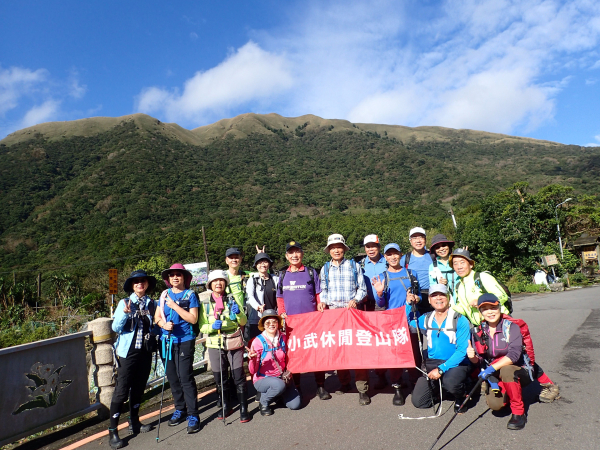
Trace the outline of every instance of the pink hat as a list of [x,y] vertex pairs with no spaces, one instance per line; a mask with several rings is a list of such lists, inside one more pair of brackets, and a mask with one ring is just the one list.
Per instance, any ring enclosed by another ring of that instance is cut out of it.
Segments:
[[193,277],[191,273],[185,268],[183,264],[177,263],[172,265],[169,269],[162,271],[161,275],[163,280],[167,286],[167,287],[171,288],[172,286],[169,281],[169,274],[173,271],[180,271],[184,273],[184,284],[186,289],[190,288],[191,281]]

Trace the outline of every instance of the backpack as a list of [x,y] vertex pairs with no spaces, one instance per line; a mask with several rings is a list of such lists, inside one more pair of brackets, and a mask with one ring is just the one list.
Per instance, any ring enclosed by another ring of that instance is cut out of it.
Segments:
[[[287,267],[282,268],[279,273],[278,275],[279,277],[279,281],[277,287],[277,292],[282,292],[283,294],[283,281],[286,273],[289,266],[285,266]],[[316,269],[313,268],[309,266],[304,266],[309,273],[310,279],[311,280],[307,283],[310,284],[315,285],[315,281],[316,275],[315,276]],[[316,293],[316,286],[315,288],[315,295]],[[256,289],[256,284],[255,287]]]
[[[507,294],[508,298],[504,304],[504,305],[508,310],[510,315],[513,313],[513,306],[510,291],[506,285],[498,280],[495,276],[494,278],[504,291]],[[483,294],[487,294],[489,292],[485,288],[481,280],[480,276],[481,272],[475,272],[474,277],[474,281],[476,286],[480,289]],[[493,276],[488,270],[483,272],[493,277]]]
[[[358,279],[357,263],[353,260],[349,260],[352,268],[355,285],[358,287],[359,286]],[[328,288],[329,274],[329,270],[331,265],[331,261],[327,261],[324,266],[325,280],[325,284],[327,290]]]
[[257,337],[260,341],[263,347],[261,355],[257,372],[258,376],[266,377],[266,375],[261,373],[260,370],[263,361],[268,353],[272,353],[272,358],[275,359],[275,352],[281,348],[286,353],[286,345],[280,332],[279,339],[278,346],[276,347],[269,348],[266,340],[261,332]]
[[434,311],[426,313],[424,321],[425,326],[427,331],[435,331],[440,332],[444,330],[452,331],[457,332],[457,326],[458,318],[462,315],[450,309],[448,311],[452,318],[450,326],[451,327],[441,328],[427,325]]
[[[181,307],[186,311],[189,311],[190,307],[189,306],[189,299],[191,295],[195,293],[192,289],[187,289],[182,299],[180,300],[179,305]],[[170,288],[161,294],[160,301],[160,305],[162,312],[163,318],[166,322],[166,318],[164,318],[164,308],[166,301],[166,297]],[[196,337],[199,335],[200,331],[199,320],[197,320],[195,324],[191,324],[191,331],[193,336]]]
[[[405,257],[405,268],[408,270],[410,259],[412,252],[409,252],[404,255]],[[430,256],[432,260],[433,265],[437,268],[437,257],[435,254],[429,253],[428,253]]]
[[408,290],[402,281],[402,280],[406,279],[410,280],[411,273],[407,268],[406,271],[408,275],[409,276],[391,277],[388,271],[384,271],[384,278],[385,276],[384,285],[384,292],[388,292],[389,290],[389,283],[390,279],[393,280],[397,280],[399,279],[405,288],[406,289]]
[[[368,256],[366,256],[360,260],[360,265],[363,270],[363,273],[365,270],[365,265],[368,258]],[[389,264],[386,259],[386,269],[389,268]]]

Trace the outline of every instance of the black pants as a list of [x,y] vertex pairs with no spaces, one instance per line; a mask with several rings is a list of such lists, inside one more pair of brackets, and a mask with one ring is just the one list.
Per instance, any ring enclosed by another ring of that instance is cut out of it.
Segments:
[[428,298],[429,298],[428,289],[427,292],[421,292],[421,300],[417,305],[419,315],[423,315],[429,312],[433,311],[433,309],[430,304]]
[[245,342],[249,343],[252,339],[258,336],[261,332],[258,327],[258,324],[246,324],[244,328],[244,338]]
[[[319,372],[314,372],[315,381],[318,387],[324,385],[326,372],[324,371],[317,371]],[[300,387],[301,373],[294,373],[293,376],[294,383],[298,389]]]
[[198,415],[197,402],[197,388],[193,374],[193,363],[195,347],[195,339],[180,343],[172,343],[171,356],[173,358],[166,361],[163,358],[163,364],[166,364],[166,372],[174,400],[176,410],[183,411],[190,415]]
[[[456,399],[460,400],[466,395],[466,385],[470,367],[467,365],[457,367],[450,369],[442,375],[441,379],[442,383],[442,388]],[[432,406],[432,396],[439,397],[439,382],[436,380],[428,380],[424,377],[420,377],[416,384],[411,397],[413,405],[418,408],[428,408]],[[432,359],[426,361],[427,372],[429,372],[437,367],[445,361]]]
[[133,415],[138,415],[140,404],[148,379],[151,370],[152,354],[143,350],[135,350],[130,352],[126,358],[118,358],[119,364],[115,389],[111,402],[110,409],[111,422],[109,427],[114,428],[118,425],[121,407],[129,397],[130,407],[130,413]]
[[230,367],[234,383],[238,391],[246,386],[246,380],[243,363],[244,346],[240,348],[235,350],[224,350],[216,348],[208,348],[208,354],[213,373],[214,379],[218,387],[221,383],[221,373],[223,373],[224,391],[228,392],[228,386],[226,382],[226,375]]

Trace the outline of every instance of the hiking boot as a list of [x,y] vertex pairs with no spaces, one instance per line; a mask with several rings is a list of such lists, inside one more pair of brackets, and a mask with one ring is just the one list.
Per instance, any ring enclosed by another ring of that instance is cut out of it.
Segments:
[[194,415],[191,415],[187,417],[188,424],[187,429],[187,434],[191,434],[196,433],[200,430],[200,426],[199,417]]
[[273,415],[273,411],[269,404],[265,406],[261,403],[259,407],[260,413],[263,416],[268,416]]
[[518,415],[512,414],[511,418],[507,424],[507,428],[510,430],[520,430],[524,428],[526,423],[526,416],[524,415]]
[[261,394],[262,393],[257,391],[255,395],[255,402],[261,403],[260,402]]
[[109,442],[108,440],[109,446],[113,449],[118,449],[123,447],[124,446],[124,442],[119,437],[117,428],[113,429],[109,428]]
[[403,395],[402,390],[402,386],[399,384],[395,384],[391,386],[395,389],[395,394],[393,398],[393,405],[398,406],[403,406],[405,403],[405,398]]
[[319,395],[320,400],[327,400],[332,398],[328,391],[327,392],[323,386],[318,386],[317,391],[318,397]]
[[248,409],[247,394],[246,387],[247,386],[238,387],[237,395],[239,402],[240,418],[240,422],[243,423],[249,422],[251,419]]
[[351,385],[349,384],[344,384],[346,385],[341,385],[341,387],[337,390],[334,392],[338,395],[341,395],[350,391],[351,389]]
[[387,386],[387,380],[385,376],[386,375],[382,375],[378,376],[378,380],[375,384],[374,387],[375,390],[382,390],[386,388]]
[[551,403],[556,399],[560,398],[559,388],[557,384],[546,383],[541,384],[542,389],[539,395],[539,401],[545,403]]
[[364,393],[360,392],[359,395],[359,405],[363,406],[368,405],[371,403],[371,400],[367,393]]
[[145,433],[151,431],[152,429],[152,425],[148,424],[142,424],[139,419],[139,417],[132,416],[129,420],[129,424],[128,431],[133,434]]
[[171,417],[168,423],[169,426],[175,426],[180,425],[180,424],[185,422],[186,420],[185,416],[184,411],[178,410],[176,410]]

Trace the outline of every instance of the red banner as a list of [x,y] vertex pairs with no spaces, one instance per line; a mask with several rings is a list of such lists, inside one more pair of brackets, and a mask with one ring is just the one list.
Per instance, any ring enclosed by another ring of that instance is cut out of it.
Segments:
[[374,312],[366,312],[353,309],[339,308],[322,312],[314,312],[289,316],[285,319],[288,336],[287,352],[288,358],[288,369],[294,373],[300,373],[341,369],[409,368],[415,367],[410,338],[410,334],[404,308]]

